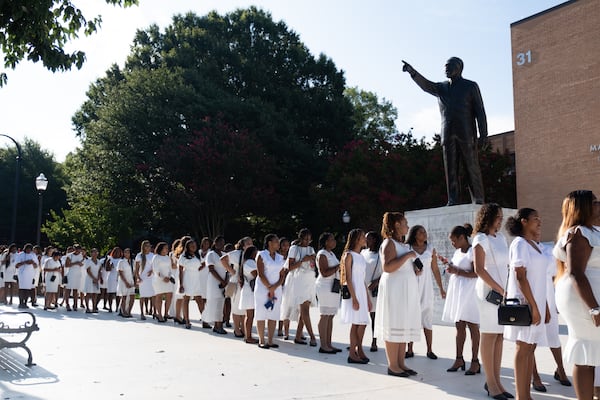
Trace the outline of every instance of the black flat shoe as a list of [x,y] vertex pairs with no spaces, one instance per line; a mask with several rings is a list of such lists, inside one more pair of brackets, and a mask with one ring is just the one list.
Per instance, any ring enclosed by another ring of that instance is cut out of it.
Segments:
[[312,347],[316,347],[317,345],[316,339],[315,341],[312,341],[308,344]]
[[332,349],[336,352],[334,353],[337,353],[344,351],[342,349],[334,348]]
[[560,377],[560,374],[559,376],[558,371],[555,371],[554,375],[554,379],[558,381],[564,386],[572,386],[571,382],[567,379],[562,380]]
[[336,351],[332,349],[333,350],[326,350],[322,348],[319,348],[318,352],[320,353],[327,354],[337,354],[337,352]]
[[367,364],[367,362],[362,359],[358,360],[355,360],[350,357],[348,357],[347,360],[348,363],[351,364]]
[[370,359],[367,357],[363,357],[365,358],[360,358],[366,363],[370,362]]
[[234,332],[234,336],[238,338],[242,338],[246,336],[242,333],[238,334]]
[[411,376],[407,373],[403,371],[404,372],[395,372],[388,368],[387,373],[389,375],[399,377],[408,377]]
[[426,354],[427,358],[434,360],[438,359],[437,355],[436,354],[432,352],[429,352]]
[[227,332],[222,328],[216,329],[218,328],[213,328],[213,332],[214,332],[218,334],[227,334]]
[[259,348],[264,349],[269,349],[269,345],[265,344],[260,344],[259,342],[258,346]]
[[279,345],[277,344],[268,344],[269,348],[279,348]]
[[532,386],[535,391],[542,392],[547,392],[547,391],[546,387],[542,384],[537,385],[534,383],[532,383]]
[[303,340],[294,339],[294,343],[296,344],[305,345],[307,344],[307,342]]
[[412,376],[415,375],[419,374],[415,371],[411,369],[405,369],[404,371],[410,375]]
[[414,357],[414,352],[405,352],[405,358],[410,358]]
[[377,352],[378,350],[378,349],[377,345],[373,345],[371,346],[369,351],[372,352]]

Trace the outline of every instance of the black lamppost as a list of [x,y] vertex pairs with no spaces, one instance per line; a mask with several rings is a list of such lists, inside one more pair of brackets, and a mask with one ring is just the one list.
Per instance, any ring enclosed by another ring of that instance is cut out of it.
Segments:
[[36,244],[40,244],[41,231],[42,209],[43,192],[47,189],[48,181],[44,174],[40,172],[40,174],[35,180],[35,185],[38,192],[39,198],[38,214],[37,233],[37,237]]
[[20,178],[20,174],[22,154],[21,148],[18,142],[13,138],[9,136],[4,134],[0,134],[0,135],[9,139],[14,143],[17,149],[16,165],[15,180],[15,184],[13,198],[13,206],[11,228],[11,237],[10,242],[13,243],[16,237],[16,230],[17,212],[18,198]]

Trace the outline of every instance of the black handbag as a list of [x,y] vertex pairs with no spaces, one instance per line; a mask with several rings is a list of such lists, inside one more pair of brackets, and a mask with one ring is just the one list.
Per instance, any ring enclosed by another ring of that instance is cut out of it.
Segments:
[[341,288],[341,284],[339,279],[334,277],[331,289],[332,294],[333,293],[340,293]]
[[254,292],[256,283],[256,278],[253,279],[249,281],[248,282],[249,285],[252,291],[253,292]]
[[518,298],[505,299],[499,306],[498,311],[498,324],[501,325],[526,326],[530,326],[532,322],[532,318],[530,308],[528,305],[521,304]]
[[62,280],[63,285],[64,284],[68,284],[68,277],[66,276],[64,276]]
[[50,278],[50,282],[54,282],[56,279],[56,275],[52,275]]
[[503,297],[500,293],[494,290],[490,290],[487,295],[485,300],[492,304],[498,306],[502,303]]
[[342,299],[349,299],[351,298],[351,294],[350,293],[347,285],[342,285],[341,288],[341,293]]

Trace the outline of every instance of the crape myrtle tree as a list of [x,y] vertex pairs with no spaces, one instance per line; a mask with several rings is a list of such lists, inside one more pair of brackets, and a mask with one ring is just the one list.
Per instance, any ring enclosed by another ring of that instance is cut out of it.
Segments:
[[[123,243],[128,239],[149,235],[171,238],[186,233],[211,236],[224,233],[230,220],[243,229],[254,229],[253,224],[266,228],[295,229],[299,225],[318,226],[309,189],[325,177],[329,161],[352,136],[352,106],[343,94],[345,82],[343,73],[324,54],[314,58],[295,33],[282,22],[275,22],[268,13],[253,7],[223,15],[212,12],[205,16],[190,14],[174,16],[172,24],[162,32],[155,25],[138,32],[124,68],[114,66],[90,87],[87,99],[73,119],[82,144],[70,161],[72,182],[68,189],[70,211],[47,226],[49,236],[54,224],[79,223],[80,229],[89,232],[99,228],[112,233],[111,239]],[[106,220],[97,228],[88,225],[93,221],[80,217],[84,209],[86,214]],[[211,208],[223,213],[210,223],[205,220]],[[215,190],[213,199],[201,192]],[[207,159],[202,150],[216,157]],[[261,193],[252,193],[255,187],[263,189]],[[106,235],[94,240],[106,240]]]
[[[101,23],[101,16],[96,16],[90,19],[85,17],[80,9],[75,6],[71,0],[1,0],[0,5],[0,46],[4,61],[4,67],[14,69],[18,63],[24,59],[34,62],[41,62],[45,67],[53,72],[70,70],[74,66],[81,68],[85,60],[85,52],[77,50],[69,53],[63,49],[68,41],[77,37],[82,29],[85,35],[90,35],[97,31]],[[109,4],[127,6],[137,4],[139,0],[104,0]],[[0,71],[0,88],[7,82],[7,74]]]

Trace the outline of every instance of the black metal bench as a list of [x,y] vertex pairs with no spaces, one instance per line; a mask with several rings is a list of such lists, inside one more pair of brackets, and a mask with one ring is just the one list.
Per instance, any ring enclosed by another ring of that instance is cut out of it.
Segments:
[[30,312],[0,312],[0,349],[5,348],[22,348],[27,352],[28,358],[26,366],[30,367],[35,365],[32,361],[32,355],[31,350],[27,347],[26,343],[34,332],[39,330],[36,320],[35,315]]

